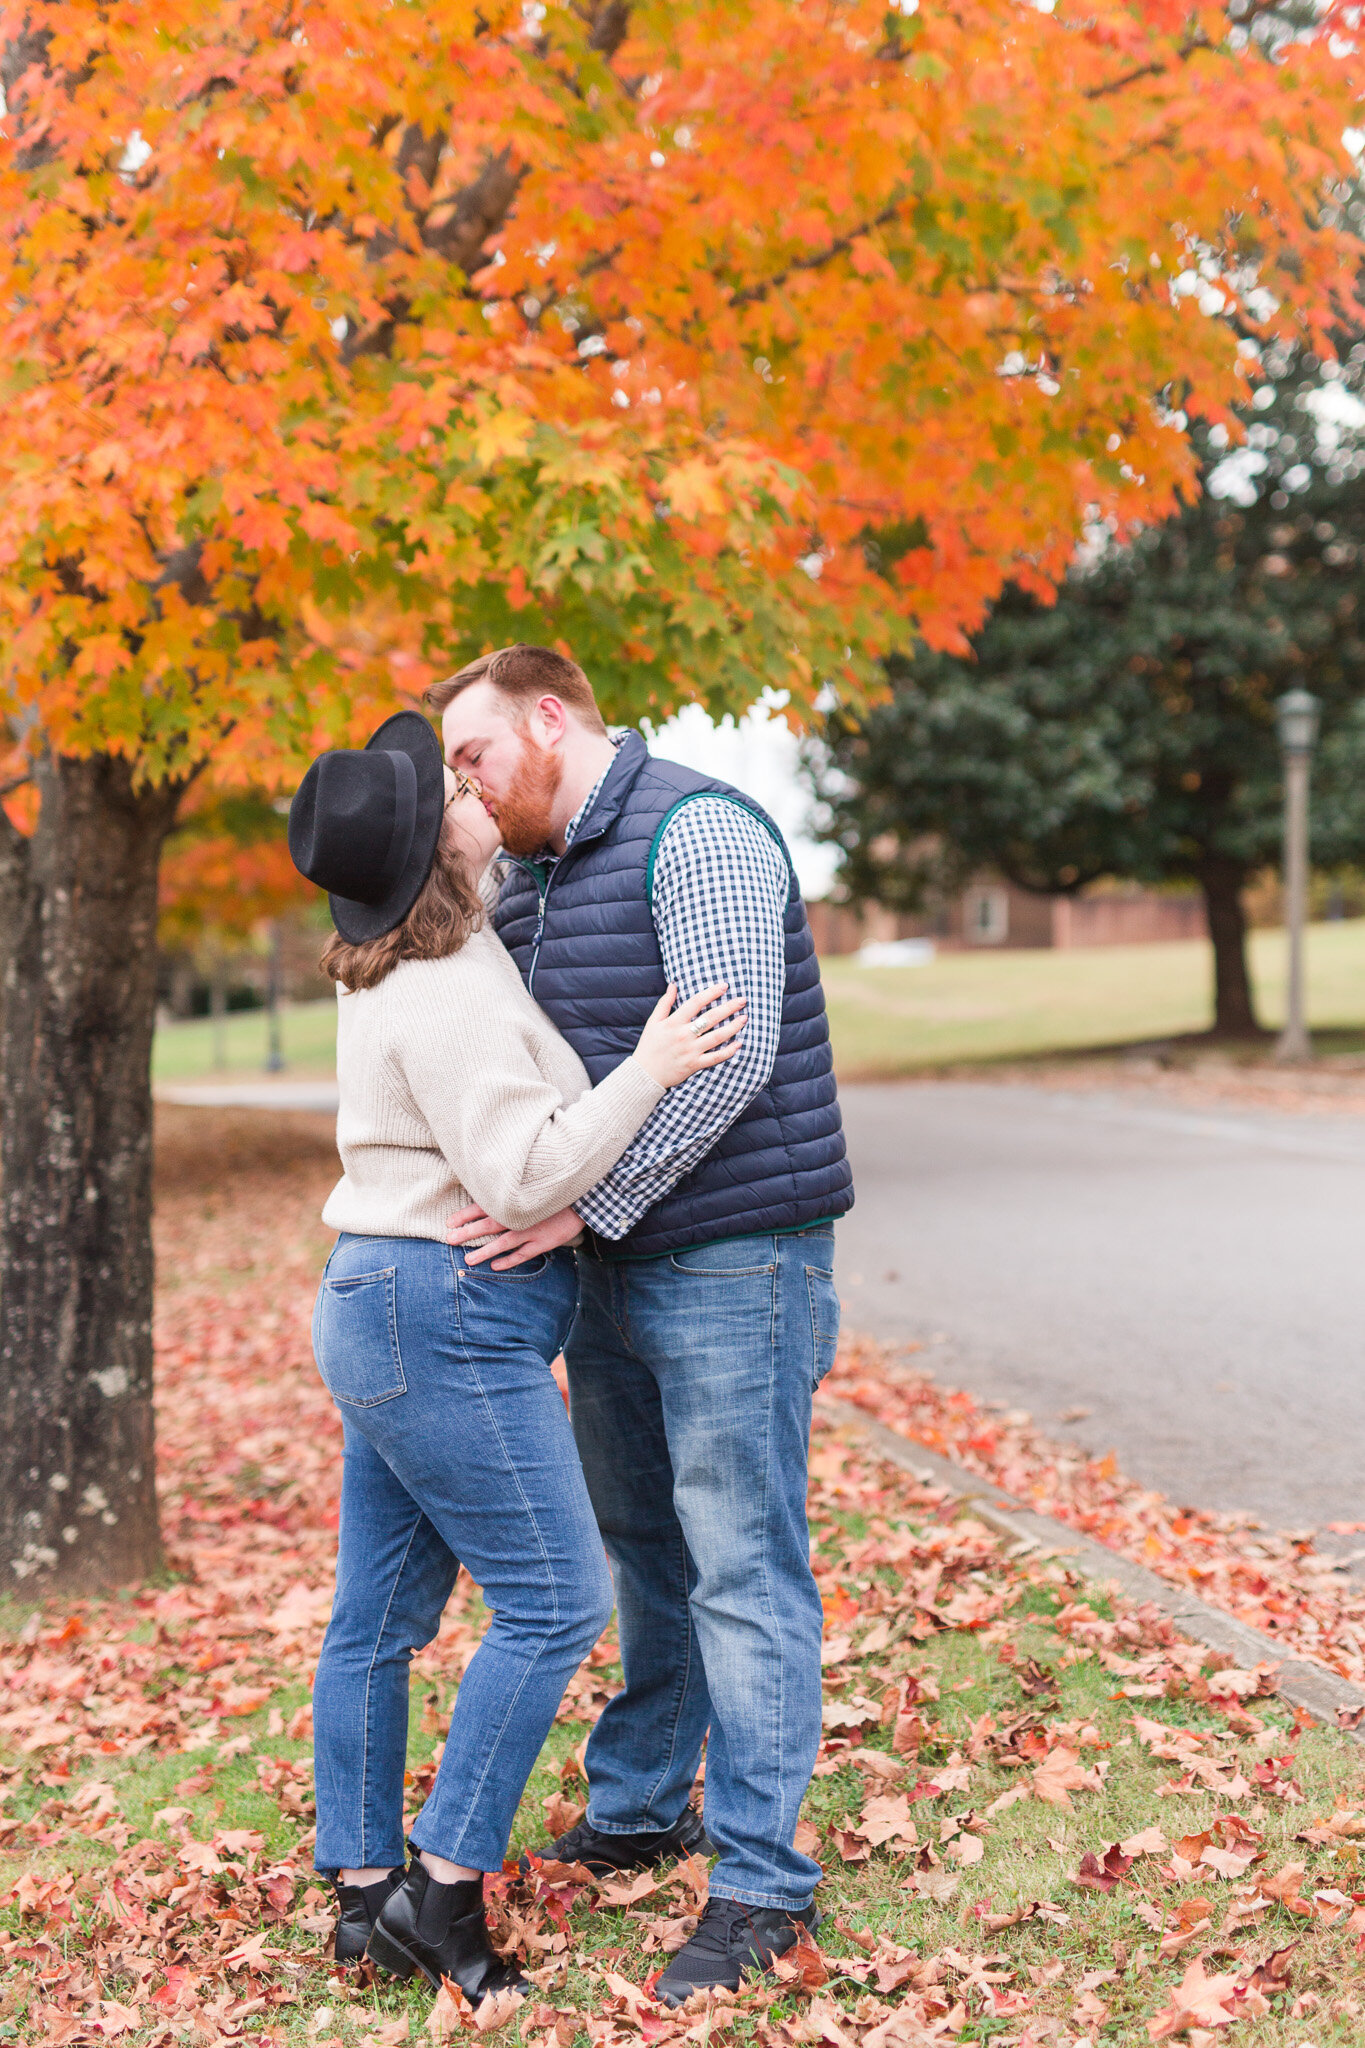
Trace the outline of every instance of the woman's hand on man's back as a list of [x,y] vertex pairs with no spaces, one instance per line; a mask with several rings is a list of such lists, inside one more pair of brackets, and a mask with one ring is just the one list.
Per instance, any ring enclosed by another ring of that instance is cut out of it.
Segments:
[[722,1001],[727,989],[719,983],[679,1004],[676,987],[671,984],[650,1015],[632,1056],[662,1088],[675,1087],[701,1070],[723,1063],[736,1054],[744,1023],[745,997]]

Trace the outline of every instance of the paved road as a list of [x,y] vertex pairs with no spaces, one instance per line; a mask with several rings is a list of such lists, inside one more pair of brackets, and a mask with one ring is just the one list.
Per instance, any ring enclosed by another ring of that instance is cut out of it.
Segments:
[[[858,1193],[857,1208],[839,1225],[837,1260],[846,1327],[929,1342],[926,1361],[941,1380],[1031,1412],[1042,1425],[1097,1452],[1115,1447],[1124,1470],[1185,1503],[1252,1511],[1278,1528],[1365,1519],[1365,1118],[1184,1111],[1124,1095],[1069,1095],[1036,1087],[943,1083],[842,1089]],[[1073,1406],[1090,1410],[1085,1420],[1060,1421]]]
[[[1116,1448],[1125,1471],[1184,1502],[1253,1511],[1275,1526],[1310,1527],[1331,1520],[1365,1520],[1365,1118],[1180,1111],[1136,1098],[953,1082],[841,1089],[860,1199],[838,1230],[837,1260],[846,1326],[927,1343],[926,1361],[942,1380],[1032,1412],[1041,1425],[1097,1451]],[[280,1078],[160,1087],[161,1100],[283,1109],[335,1109],[336,1084]],[[1078,1406],[1090,1411],[1082,1421],[1060,1419]]]
[[335,1080],[299,1080],[262,1078],[232,1082],[181,1084],[158,1084],[154,1091],[157,1101],[195,1107],[229,1107],[323,1112],[335,1114],[340,1100]]

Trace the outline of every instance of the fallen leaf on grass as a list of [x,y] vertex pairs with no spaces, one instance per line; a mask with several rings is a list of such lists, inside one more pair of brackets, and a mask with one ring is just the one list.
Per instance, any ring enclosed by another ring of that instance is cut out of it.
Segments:
[[557,1839],[569,1833],[583,1817],[585,1806],[569,1797],[561,1790],[549,1795],[541,1801],[550,1837]]
[[854,1834],[873,1847],[888,1845],[903,1850],[918,1847],[918,1837],[910,1815],[908,1798],[903,1794],[873,1796],[866,1800]]
[[829,1981],[831,1970],[826,1960],[807,1932],[803,1930],[796,1944],[774,1960],[772,1971],[780,1982],[799,1985],[807,1991],[816,1990]]
[[1069,1809],[1072,1804],[1069,1794],[1073,1791],[1101,1792],[1103,1788],[1103,1779],[1098,1766],[1088,1771],[1081,1766],[1077,1752],[1060,1745],[1032,1772],[1032,1787],[1036,1797],[1053,1806]]
[[1132,1725],[1152,1757],[1173,1761],[1185,1762],[1195,1752],[1203,1749],[1203,1739],[1191,1730],[1176,1728],[1135,1713],[1132,1717]]
[[1054,1702],[1060,1697],[1060,1684],[1055,1672],[1041,1665],[1036,1658],[1031,1657],[1013,1665],[1014,1675],[1026,1697]]
[[1197,2026],[1220,2027],[1231,2024],[1236,2016],[1227,2005],[1238,1989],[1238,1978],[1234,1973],[1209,1978],[1203,1967],[1203,1958],[1196,1958],[1188,1967],[1180,1986],[1174,1990],[1170,2004],[1147,2022],[1147,2031],[1153,2041],[1164,2040]]
[[867,1861],[871,1854],[871,1844],[860,1835],[847,1828],[830,1829],[829,1840],[845,1863],[854,1864]]
[[1007,1810],[1015,1804],[1028,1799],[1032,1796],[1031,1788],[1027,1785],[1017,1785],[1008,1789],[989,1804],[984,1810],[986,1816],[993,1817]]
[[1006,1913],[977,1912],[979,1923],[986,1933],[993,1934],[1036,1918],[1041,1918],[1055,1925],[1068,1925],[1071,1917],[1062,1909],[1051,1902],[1034,1900]]
[[625,1884],[601,1879],[596,1880],[598,1898],[607,1905],[616,1908],[628,1907],[660,1889],[660,1879],[646,1869]]
[[1164,1960],[1197,1942],[1203,1942],[1212,1930],[1212,1908],[1209,1900],[1202,1899],[1182,1901],[1177,1911],[1177,1926],[1164,1935],[1159,1945],[1158,1954]]
[[1303,1803],[1304,1795],[1300,1786],[1288,1773],[1288,1768],[1293,1762],[1292,1756],[1269,1757],[1255,1766],[1253,1773],[1254,1780],[1263,1793],[1290,1803]]
[[1233,1698],[1240,1700],[1274,1695],[1278,1690],[1278,1664],[1262,1663],[1252,1669],[1228,1669],[1212,1673],[1205,1680],[1209,1694],[1216,1699]]
[[473,2026],[473,2010],[463,1990],[448,1978],[444,1978],[427,2018],[426,2031],[435,2044],[446,2044],[458,2033]]
[[1353,1808],[1339,1808],[1330,1815],[1298,1833],[1294,1839],[1316,1846],[1326,1846],[1365,1835],[1365,1813]]
[[137,2030],[143,2025],[143,2019],[140,2008],[128,2006],[117,2000],[101,2000],[99,2008],[100,2016],[95,2026],[101,2039],[112,2039]]
[[1125,1856],[1135,1859],[1144,1856],[1169,1854],[1170,1845],[1159,1827],[1151,1827],[1121,1841],[1117,1846]]
[[881,1750],[858,1748],[845,1753],[840,1761],[854,1765],[881,1790],[892,1784],[903,1782],[907,1774],[907,1765],[901,1758]]
[[371,2026],[358,2048],[398,2048],[400,2044],[408,2041],[410,2034],[409,2020],[407,2014],[398,2019]]
[[267,1931],[263,1929],[223,1958],[223,1967],[229,1970],[244,1968],[251,1970],[264,1969],[267,1958],[275,1958],[284,1953],[277,1947],[267,1948]]
[[1124,1851],[1117,1841],[1098,1854],[1089,1851],[1082,1857],[1079,1869],[1071,1881],[1078,1887],[1111,1892],[1128,1873],[1135,1859]]
[[[828,2048],[854,2048],[854,2037],[844,2030],[849,2016],[828,2000],[813,2000],[806,2010],[784,2026],[783,2032],[789,2040],[797,2043],[828,2044]],[[708,2013],[702,2023],[705,2031],[695,2030],[688,2035],[688,2039],[706,2040],[712,2033],[711,2019]]]
[[1238,1851],[1210,1846],[1203,1850],[1199,1859],[1200,1865],[1214,1870],[1221,1877],[1232,1880],[1242,1877],[1260,1852],[1254,1850]]
[[822,1725],[827,1730],[856,1729],[880,1723],[880,1708],[862,1696],[857,1696],[851,1701],[827,1701],[822,1708]]
[[1292,1943],[1275,1950],[1252,1970],[1246,1980],[1248,1987],[1268,1999],[1287,1991],[1290,1985],[1289,1959],[1299,1944]]

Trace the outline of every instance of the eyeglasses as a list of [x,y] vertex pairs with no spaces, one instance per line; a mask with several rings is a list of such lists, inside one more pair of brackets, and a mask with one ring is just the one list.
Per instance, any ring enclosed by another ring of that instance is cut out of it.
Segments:
[[455,780],[455,789],[443,808],[448,809],[451,803],[463,797],[472,796],[482,803],[484,799],[484,792],[481,784],[462,770],[456,768],[453,772]]

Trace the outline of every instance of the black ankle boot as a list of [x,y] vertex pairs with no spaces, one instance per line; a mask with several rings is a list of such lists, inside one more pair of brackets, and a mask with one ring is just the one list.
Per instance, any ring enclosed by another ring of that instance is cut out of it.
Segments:
[[420,1860],[414,1859],[403,1882],[390,1896],[377,1916],[366,1950],[376,1965],[404,1980],[419,1972],[438,1990],[444,1975],[458,1984],[474,2007],[487,1995],[509,1990],[523,1996],[531,1989],[516,1960],[501,1958],[490,1945],[484,1912],[482,1877],[444,1885],[432,1878]]
[[381,1879],[366,1887],[343,1884],[335,1875],[331,1880],[339,1908],[339,1917],[334,1940],[334,1959],[343,1963],[357,1962],[364,1956],[369,1936],[379,1912],[391,1894],[403,1881],[406,1871],[401,1866],[391,1870]]

